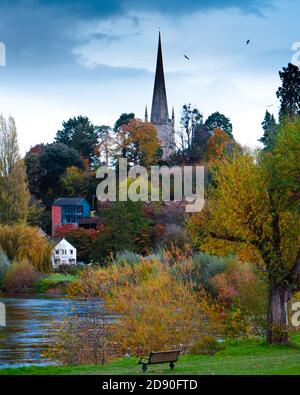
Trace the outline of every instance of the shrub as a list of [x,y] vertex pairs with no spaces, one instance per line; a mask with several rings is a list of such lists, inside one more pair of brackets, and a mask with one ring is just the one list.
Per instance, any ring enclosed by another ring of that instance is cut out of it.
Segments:
[[78,279],[70,283],[67,289],[68,295],[72,297],[77,297],[79,296],[85,298],[98,298],[102,297],[103,291],[102,286],[107,278],[105,271],[101,270],[93,270],[92,268],[88,268],[83,271]]
[[199,333],[210,326],[211,313],[210,300],[205,293],[196,291],[172,275],[170,267],[154,259],[143,259],[136,265],[124,263],[122,266],[113,264],[98,270],[88,269],[81,274],[80,278],[71,283],[68,288],[68,294],[75,297],[94,298],[103,298],[106,304],[106,308],[110,316],[118,317],[117,321],[111,323],[114,327],[111,341],[118,346],[118,355],[130,354],[139,355],[154,350],[180,348],[184,353],[194,341],[199,338]]
[[216,296],[217,292],[215,287],[211,280],[216,274],[223,273],[226,267],[232,258],[217,257],[206,253],[202,253],[198,252],[198,253],[193,254],[192,259],[195,265],[195,281],[198,286],[200,285],[204,287],[211,295]]
[[236,333],[236,337],[249,334],[258,335],[262,335],[264,331],[267,308],[267,289],[266,282],[262,274],[255,268],[253,264],[240,262],[237,260],[232,260],[226,267],[224,272],[215,275],[211,280],[218,293],[220,300],[229,307],[229,311],[227,321],[227,332],[232,338]]
[[180,249],[184,249],[187,244],[190,244],[190,240],[185,229],[180,226],[173,224],[168,224],[164,233],[160,239],[159,245],[164,248],[169,249],[173,247],[174,246],[178,247]]
[[6,273],[4,285],[5,289],[10,293],[21,293],[32,292],[34,289],[36,284],[40,277],[39,273],[35,271],[34,266],[25,261],[18,263],[19,262],[14,262]]
[[77,314],[77,309],[74,305],[73,311],[70,315],[66,316],[63,322],[55,323],[49,333],[50,341],[46,353],[47,357],[66,365],[94,364],[94,365],[106,363],[115,356],[114,349],[115,345],[110,340],[110,334],[113,328],[110,317],[106,313],[101,302],[91,298],[84,302],[84,304],[80,304],[80,314]]
[[84,264],[70,265],[68,265],[64,264],[59,266],[53,271],[56,273],[60,273],[66,275],[73,275],[75,276],[80,274],[86,267]]
[[0,249],[0,287],[3,286],[4,281],[5,277],[5,276],[11,265],[9,260],[3,250]]
[[[111,285],[106,299],[108,308],[111,313],[119,316],[115,331],[113,331],[114,340],[119,346],[121,355],[128,353],[136,356],[153,351],[179,348],[184,352],[188,349],[191,343],[195,341],[203,329],[209,326],[209,315],[208,300],[205,295],[196,292],[172,276],[167,266],[155,260],[144,260],[137,266],[120,268],[118,273],[112,273],[119,276],[119,280],[114,281]],[[124,272],[129,272],[124,279]]]
[[[216,288],[211,281],[215,275],[224,271],[228,260],[227,258],[221,258],[212,256],[208,254],[202,253],[198,253],[190,256],[175,256],[175,262],[172,266],[172,271],[175,277],[186,283],[188,282],[195,290],[200,290],[204,288],[207,293],[214,297],[218,296]],[[165,256],[171,253],[170,252],[166,252]]]
[[212,336],[203,336],[200,340],[193,344],[189,351],[191,355],[213,355],[220,351],[222,351],[226,349],[226,347],[224,343],[222,343]]
[[124,265],[128,264],[130,265],[134,265],[140,262],[143,257],[140,255],[133,252],[128,251],[124,251],[122,252],[118,252],[113,262],[114,264],[123,266]]

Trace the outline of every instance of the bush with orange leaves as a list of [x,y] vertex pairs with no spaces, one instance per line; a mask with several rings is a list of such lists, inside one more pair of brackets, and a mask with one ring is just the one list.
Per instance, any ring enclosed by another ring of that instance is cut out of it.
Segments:
[[72,296],[89,298],[102,297],[108,317],[118,317],[110,322],[110,329],[107,333],[109,337],[105,343],[113,349],[107,350],[107,355],[112,355],[112,350],[115,356],[122,356],[126,354],[138,356],[154,351],[172,349],[180,349],[184,352],[205,333],[215,333],[215,324],[220,318],[220,308],[209,297],[204,290],[195,290],[188,280],[182,281],[172,273],[169,266],[155,259],[143,259],[135,265],[126,264],[109,266],[99,270],[88,270],[82,273],[81,277],[70,285],[68,293]]
[[227,318],[224,324],[226,337],[233,337],[253,335],[260,335],[264,332],[266,319],[267,305],[267,285],[262,273],[257,270],[253,264],[240,262],[236,258],[228,264],[223,273],[216,274],[211,280],[212,284],[218,292],[218,296],[220,300],[227,308]]
[[167,267],[157,260],[142,260],[141,263],[131,268],[131,276],[127,276],[127,282],[114,282],[106,299],[110,310],[119,315],[119,329],[113,333],[114,340],[119,346],[122,355],[126,353],[137,356],[160,350],[181,349],[183,353],[209,329],[211,308],[209,299],[204,292],[195,292],[193,288],[173,277]]

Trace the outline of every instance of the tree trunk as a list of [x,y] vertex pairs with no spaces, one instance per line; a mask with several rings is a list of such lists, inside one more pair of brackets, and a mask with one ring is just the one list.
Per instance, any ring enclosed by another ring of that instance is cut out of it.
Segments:
[[288,316],[288,305],[289,299],[291,295],[289,287],[285,286],[271,286],[269,290],[268,308],[267,325],[267,342],[270,344],[289,344]]

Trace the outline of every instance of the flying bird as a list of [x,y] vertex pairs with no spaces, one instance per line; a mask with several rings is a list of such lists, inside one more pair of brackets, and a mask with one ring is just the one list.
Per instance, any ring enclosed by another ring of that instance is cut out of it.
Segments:
[[187,60],[191,60],[190,59],[188,56],[184,55],[184,56]]
[[249,38],[246,42],[247,47],[250,43],[251,41]]

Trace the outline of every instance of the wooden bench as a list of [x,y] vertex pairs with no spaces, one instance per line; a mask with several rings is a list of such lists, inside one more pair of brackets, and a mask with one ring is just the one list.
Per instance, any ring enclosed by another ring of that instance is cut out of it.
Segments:
[[142,365],[142,368],[143,372],[147,372],[147,365],[158,364],[169,363],[170,368],[174,370],[175,364],[175,362],[177,362],[179,358],[180,350],[176,350],[174,351],[173,351],[151,352],[148,358],[144,357],[142,357],[138,363]]

